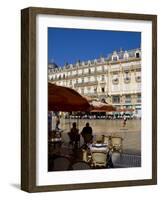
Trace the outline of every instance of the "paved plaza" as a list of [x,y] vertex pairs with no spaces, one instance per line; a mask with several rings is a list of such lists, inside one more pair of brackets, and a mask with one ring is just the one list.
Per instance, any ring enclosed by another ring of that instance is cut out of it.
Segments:
[[[68,134],[67,133],[72,125],[73,122],[77,122],[78,126],[80,132],[87,122],[89,122],[93,130],[93,135],[101,135],[120,136],[123,138],[123,153],[139,155],[141,155],[141,120],[138,119],[128,120],[126,125],[127,126],[123,127],[123,121],[121,120],[117,120],[97,119],[81,119],[77,120],[71,119],[61,119],[61,125],[60,127],[63,131],[62,138],[65,143],[69,142]],[[81,142],[83,145],[83,141],[81,137]]]

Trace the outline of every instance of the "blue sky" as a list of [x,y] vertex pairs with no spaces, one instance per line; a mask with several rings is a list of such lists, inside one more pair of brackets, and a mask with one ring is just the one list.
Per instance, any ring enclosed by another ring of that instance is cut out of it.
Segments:
[[106,56],[116,50],[118,51],[121,47],[124,51],[125,50],[136,48],[140,48],[141,42],[141,32],[129,32],[119,31],[95,30],[79,29],[57,28],[48,28],[48,62],[54,62],[58,65],[62,66],[66,63],[74,63],[79,60],[82,61],[98,58],[102,55],[102,56]]

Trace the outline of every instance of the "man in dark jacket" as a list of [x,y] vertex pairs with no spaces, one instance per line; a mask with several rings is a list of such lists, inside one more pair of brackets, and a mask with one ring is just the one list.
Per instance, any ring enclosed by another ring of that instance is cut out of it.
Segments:
[[86,125],[83,129],[81,133],[81,134],[83,138],[85,143],[89,143],[92,142],[93,134],[92,136],[93,131],[89,124],[90,123],[86,123]]

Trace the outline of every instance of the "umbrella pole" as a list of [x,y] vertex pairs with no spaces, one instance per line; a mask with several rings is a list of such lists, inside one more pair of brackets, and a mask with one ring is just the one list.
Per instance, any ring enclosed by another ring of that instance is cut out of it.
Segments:
[[71,128],[71,127],[70,114],[69,112],[69,132]]
[[77,127],[79,130],[79,118],[77,118]]

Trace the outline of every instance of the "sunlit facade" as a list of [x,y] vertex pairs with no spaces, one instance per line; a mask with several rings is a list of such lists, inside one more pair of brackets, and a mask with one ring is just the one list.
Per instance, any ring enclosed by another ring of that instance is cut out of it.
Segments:
[[120,50],[119,52],[115,51],[106,57],[101,57],[97,59],[85,61],[79,61],[74,64],[67,64],[64,66],[58,66],[52,63],[48,65],[48,79],[49,81],[58,85],[64,86],[72,88],[80,93],[81,95],[89,97],[93,99],[106,102],[112,104],[121,109],[133,108],[135,113],[141,113],[141,51],[139,48],[126,51]]

